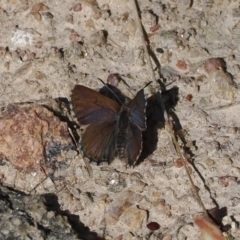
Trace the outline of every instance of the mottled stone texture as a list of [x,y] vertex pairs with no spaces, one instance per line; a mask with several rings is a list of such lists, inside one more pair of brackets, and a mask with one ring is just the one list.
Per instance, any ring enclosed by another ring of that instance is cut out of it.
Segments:
[[52,112],[41,106],[33,106],[31,107],[17,108],[13,107],[6,111],[0,118],[0,150],[1,158],[7,159],[16,169],[29,171],[37,169],[40,165],[51,165],[51,167],[59,162],[64,161],[64,154],[72,147],[72,142],[68,132],[68,128],[66,123],[59,120]]
[[69,239],[73,240],[77,239],[96,240],[101,240],[96,233],[92,232],[86,227],[84,225],[77,216],[61,210],[57,197],[53,194],[49,194],[38,196],[32,196],[0,186],[0,239],[16,239],[23,240],[27,239],[50,240],[64,240]]

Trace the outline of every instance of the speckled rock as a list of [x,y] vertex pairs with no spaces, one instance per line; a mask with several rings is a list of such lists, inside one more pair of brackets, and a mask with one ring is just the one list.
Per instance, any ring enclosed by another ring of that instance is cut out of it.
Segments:
[[75,216],[60,210],[57,198],[55,195],[32,196],[6,188],[7,187],[0,186],[0,207],[1,211],[0,222],[0,238],[3,239],[51,239],[61,240],[70,239],[83,239],[90,240],[95,239],[102,240],[95,233],[91,233]]
[[[240,98],[239,90],[240,78],[240,20],[239,1],[225,0],[204,0],[200,1],[180,0],[137,0],[139,15],[145,31],[144,37],[151,54],[151,62],[157,82],[152,79],[152,74],[144,47],[133,1],[127,0],[119,0],[43,1],[11,0],[1,2],[0,14],[1,20],[0,59],[0,114],[10,105],[29,102],[30,106],[40,100],[60,98],[71,99],[71,91],[77,83],[98,91],[103,86],[98,77],[105,82],[110,74],[116,74],[120,79],[108,79],[108,83],[112,83],[131,99],[149,80],[154,82],[143,90],[151,105],[151,95],[158,96],[156,106],[148,111],[147,127],[155,131],[145,132],[143,138],[147,140],[143,147],[148,151],[139,164],[132,169],[116,159],[106,168],[90,163],[92,170],[91,178],[87,172],[80,149],[72,149],[59,153],[55,145],[49,144],[61,136],[50,134],[51,138],[47,144],[49,152],[57,153],[53,166],[45,165],[45,159],[40,158],[41,168],[29,153],[29,159],[21,164],[14,159],[14,165],[4,156],[0,155],[0,180],[3,184],[28,193],[55,193],[58,197],[61,208],[74,214],[87,226],[108,240],[141,239],[199,239],[199,230],[193,223],[193,217],[202,211],[193,194],[185,171],[178,160],[175,148],[168,130],[164,126],[162,108],[159,103],[160,94],[155,95],[161,87],[163,102],[171,120],[183,155],[188,159],[194,183],[207,210],[217,205],[227,209],[227,215],[223,224],[229,224],[229,238],[240,239],[240,227],[235,223],[240,222],[239,186]],[[137,211],[136,207],[148,214],[148,219],[141,224],[136,223],[137,228],[131,227],[131,231],[121,218],[127,219],[128,208]],[[77,141],[81,135],[82,127],[77,125],[69,107],[63,119],[67,119]],[[23,144],[34,142],[36,150],[41,148],[41,131],[36,126],[37,138],[23,132],[21,137]],[[4,150],[7,157],[15,157],[21,154],[13,148],[20,143],[11,137],[8,151]],[[157,222],[161,227],[153,233],[145,225],[150,222]],[[22,164],[33,169],[28,172],[21,168]],[[33,129],[28,114],[25,119],[29,120],[29,129]],[[40,124],[46,120],[34,118]],[[19,132],[25,128],[20,123]],[[19,219],[12,221],[17,225]],[[54,166],[58,166],[51,175]],[[42,131],[47,127],[42,124]]]
[[140,209],[135,206],[133,206],[128,208],[122,213],[121,217],[121,221],[128,227],[130,231],[133,230],[141,228],[144,221],[145,220],[146,222],[147,215],[148,214],[144,211]]
[[39,106],[20,108],[13,106],[0,116],[0,153],[2,159],[7,159],[16,169],[28,171],[35,170],[40,167],[40,165],[50,166],[54,168],[54,164],[57,166],[60,162],[64,160],[64,154],[73,146],[66,123],[62,122],[56,117],[50,111],[43,107]]

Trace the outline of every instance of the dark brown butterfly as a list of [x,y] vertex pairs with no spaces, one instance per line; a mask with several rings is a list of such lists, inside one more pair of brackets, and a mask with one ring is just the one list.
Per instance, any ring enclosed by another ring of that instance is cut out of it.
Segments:
[[126,158],[129,165],[133,165],[137,160],[142,150],[142,133],[146,128],[145,111],[147,102],[142,88],[134,98],[126,103],[122,104],[91,89],[81,85],[76,85],[73,90],[72,95],[72,99],[73,109],[80,124],[83,125],[88,125],[82,135],[82,147],[85,154],[92,160],[99,162],[106,161],[110,163],[116,154],[121,158]]

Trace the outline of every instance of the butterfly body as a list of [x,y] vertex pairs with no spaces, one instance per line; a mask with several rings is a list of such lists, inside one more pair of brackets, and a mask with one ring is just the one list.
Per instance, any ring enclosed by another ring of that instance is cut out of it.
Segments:
[[85,154],[91,159],[98,162],[106,161],[110,163],[117,154],[121,158],[127,158],[129,165],[134,164],[140,155],[142,147],[142,133],[146,128],[145,114],[146,104],[146,100],[144,94],[143,89],[139,91],[135,97],[127,103],[121,105],[117,102],[93,90],[81,85],[76,85],[74,89],[73,88],[72,99],[73,109],[80,124],[83,125],[88,125],[82,135],[82,147]]
[[126,154],[125,151],[128,138],[127,140],[127,138],[130,125],[130,115],[128,110],[127,109],[123,109],[120,113],[118,120],[118,129],[116,139],[116,143],[117,155],[121,158],[126,158]]

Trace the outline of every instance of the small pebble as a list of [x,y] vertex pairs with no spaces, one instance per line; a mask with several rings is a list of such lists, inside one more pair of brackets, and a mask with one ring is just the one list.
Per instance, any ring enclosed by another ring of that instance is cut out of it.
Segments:
[[153,32],[155,32],[160,29],[160,25],[158,24],[155,25],[151,27],[150,26],[150,31]]
[[224,187],[230,186],[228,185],[232,182],[237,182],[237,177],[229,176],[221,176],[223,177],[219,177],[218,180],[219,185],[223,186]]
[[82,9],[82,4],[80,3],[75,4],[71,9],[70,7],[70,11],[77,12],[81,11]]
[[187,69],[187,65],[185,61],[183,60],[179,60],[176,65],[180,70],[186,70]]
[[191,94],[189,94],[185,97],[186,101],[192,102],[191,101],[193,97]]
[[207,73],[209,73],[216,70],[221,70],[219,69],[224,70],[226,68],[226,64],[224,60],[221,58],[210,58],[212,59],[207,59],[209,60],[205,61],[204,67]]
[[211,167],[212,166],[215,164],[214,160],[209,158],[206,160],[206,162],[207,166]]
[[147,215],[146,211],[140,209],[135,206],[131,206],[125,210],[121,216],[121,222],[127,226],[130,230],[133,230],[138,229],[142,227],[142,222],[143,224],[144,219],[146,219]]
[[93,45],[94,46],[99,46],[105,44],[107,40],[105,34],[103,30],[99,31],[98,31],[94,33],[90,36],[89,43]]
[[146,225],[147,227],[148,228],[152,231],[158,230],[160,227],[160,225],[156,222],[151,222]]

